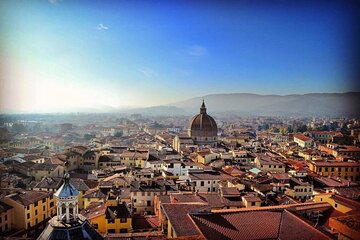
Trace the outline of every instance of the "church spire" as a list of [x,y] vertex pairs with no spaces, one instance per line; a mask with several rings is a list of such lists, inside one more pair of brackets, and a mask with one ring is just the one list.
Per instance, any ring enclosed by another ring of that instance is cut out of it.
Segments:
[[206,114],[206,109],[204,101],[204,98],[200,109],[200,114]]

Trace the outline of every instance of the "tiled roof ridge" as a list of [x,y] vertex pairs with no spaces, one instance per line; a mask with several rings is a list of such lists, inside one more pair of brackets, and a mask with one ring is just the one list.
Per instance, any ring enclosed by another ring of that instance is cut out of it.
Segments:
[[216,213],[230,213],[243,212],[254,211],[273,210],[277,210],[288,209],[305,206],[315,206],[319,205],[319,206],[323,205],[327,205],[332,206],[328,203],[324,202],[307,202],[303,203],[299,203],[284,205],[269,206],[259,207],[246,208],[226,209],[215,209],[211,210],[211,212]]
[[281,214],[280,220],[277,231],[277,238],[280,239],[280,234],[281,228],[283,221],[284,216],[284,212],[288,210],[284,209],[283,210]]

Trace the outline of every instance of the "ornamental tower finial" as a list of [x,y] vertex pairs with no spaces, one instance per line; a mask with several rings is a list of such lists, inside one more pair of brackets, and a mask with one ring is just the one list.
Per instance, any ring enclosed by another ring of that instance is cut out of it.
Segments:
[[204,98],[200,109],[200,114],[206,114],[206,107],[204,102]]

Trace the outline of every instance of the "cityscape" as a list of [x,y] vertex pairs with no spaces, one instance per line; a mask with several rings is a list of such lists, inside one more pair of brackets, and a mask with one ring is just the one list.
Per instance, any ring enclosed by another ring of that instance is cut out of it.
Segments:
[[0,68],[0,240],[73,240],[187,239],[194,240],[250,240],[360,239],[360,94],[357,57],[359,36],[360,6],[356,1],[102,1],[41,0],[36,1],[0,1],[0,29],[1,33]]

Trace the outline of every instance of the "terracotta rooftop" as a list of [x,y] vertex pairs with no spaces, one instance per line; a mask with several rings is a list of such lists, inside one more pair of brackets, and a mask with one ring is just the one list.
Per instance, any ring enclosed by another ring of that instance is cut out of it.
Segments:
[[148,229],[159,228],[160,226],[160,221],[158,216],[134,216],[132,220],[132,225],[133,229],[139,230],[142,229]]
[[194,223],[205,238],[210,240],[225,239],[332,239],[291,213],[286,210],[270,211],[264,211],[253,211],[233,213],[214,213],[210,214],[192,213],[190,215]]
[[360,215],[358,214],[354,215],[342,216],[330,218],[329,223],[330,227],[334,228],[337,231],[344,235],[348,239],[360,239]]
[[43,191],[35,191],[21,190],[7,196],[5,197],[11,199],[21,205],[25,206],[29,206],[29,205],[37,202],[45,198],[50,197],[51,193]]
[[302,141],[311,141],[312,139],[302,134],[298,134],[294,135],[294,138],[296,138]]
[[335,161],[311,161],[311,163],[319,167],[360,167],[360,163],[355,162],[351,162]]
[[105,199],[106,197],[106,196],[101,190],[97,189],[91,189],[86,192],[85,193],[83,196],[83,198],[101,198]]
[[189,171],[189,177],[192,181],[197,180],[230,180],[234,178],[234,177],[219,171],[203,171],[199,170],[201,171]]
[[184,237],[197,236],[201,234],[195,226],[190,216],[188,213],[195,211],[200,207],[205,205],[201,204],[162,204],[162,208],[167,218],[170,222],[175,232],[177,237]]
[[13,208],[13,207],[5,203],[0,201],[0,213],[2,213],[8,211],[8,210]]

